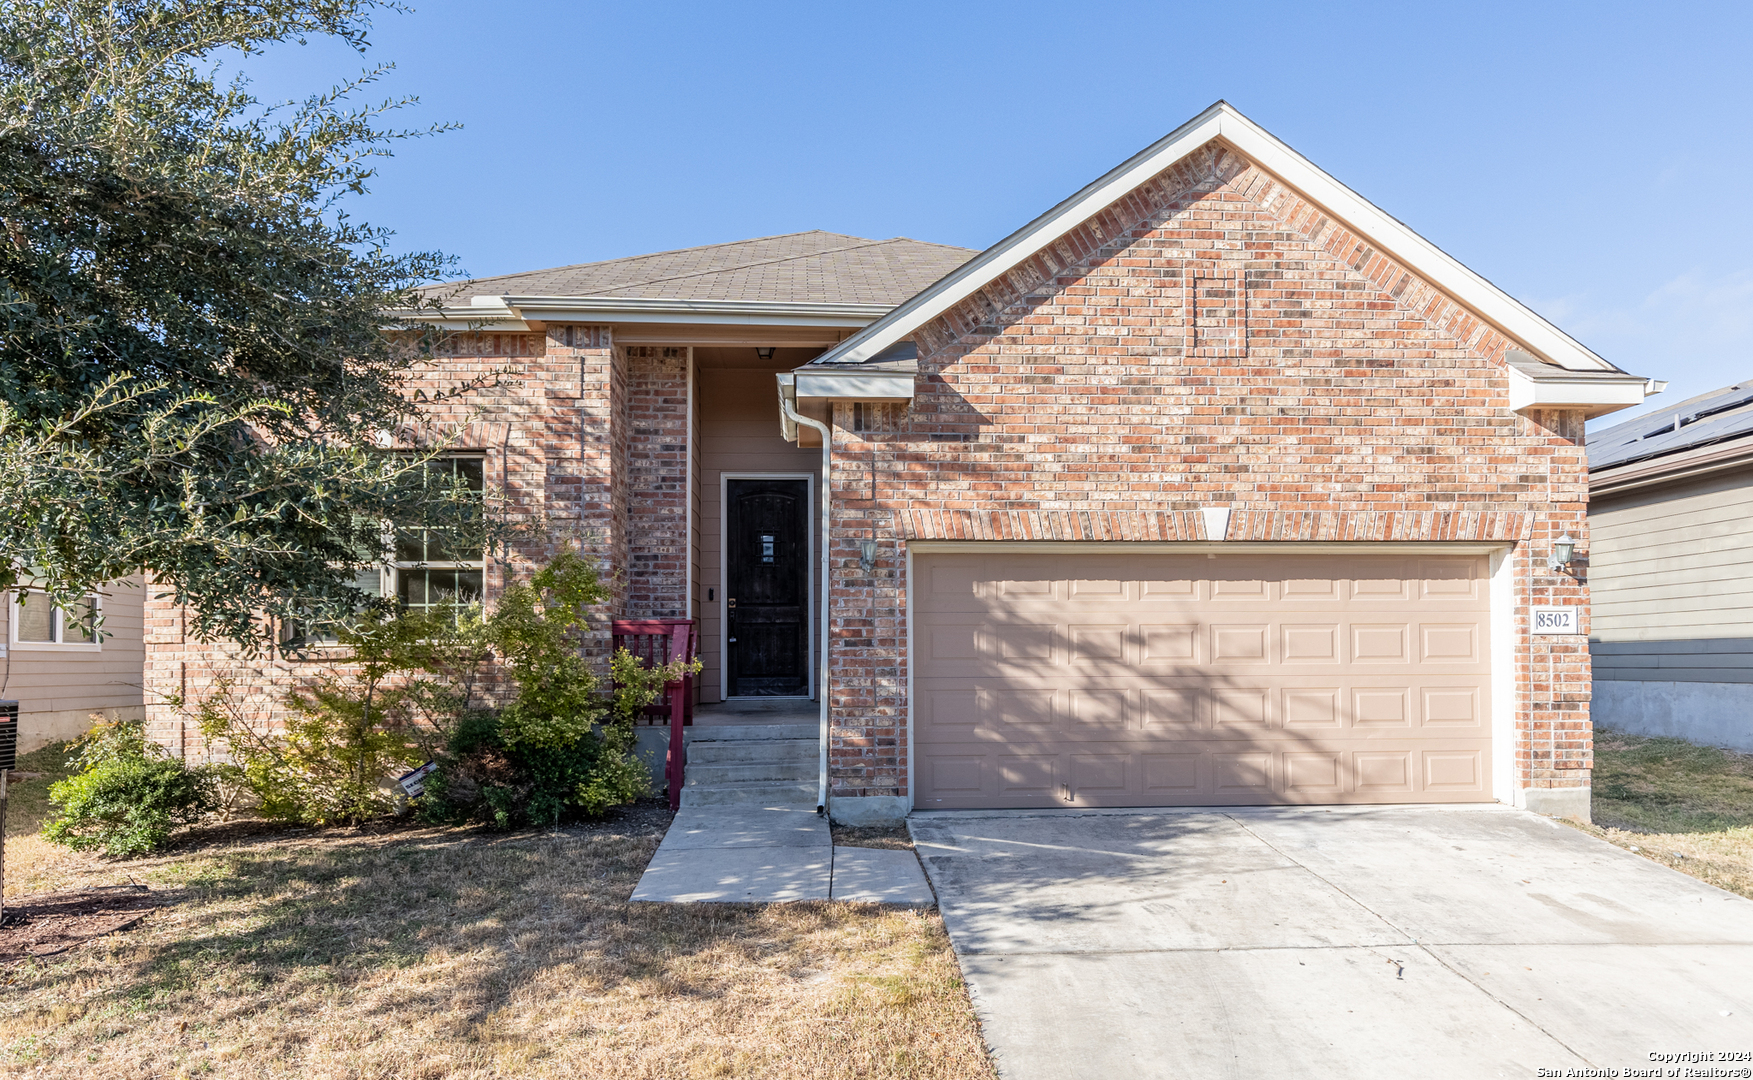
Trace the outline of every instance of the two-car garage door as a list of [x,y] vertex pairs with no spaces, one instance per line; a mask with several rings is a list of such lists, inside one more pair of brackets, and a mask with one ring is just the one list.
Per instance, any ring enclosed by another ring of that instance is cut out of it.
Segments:
[[920,809],[987,807],[1209,805],[1490,801],[1488,599],[1485,559],[1477,556],[1200,554],[1068,555],[980,553],[914,556],[914,739]]

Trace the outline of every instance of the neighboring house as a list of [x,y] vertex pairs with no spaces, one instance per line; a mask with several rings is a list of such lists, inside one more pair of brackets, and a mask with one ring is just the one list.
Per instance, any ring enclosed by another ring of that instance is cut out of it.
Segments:
[[[1619,371],[1220,103],[984,252],[813,232],[458,284],[440,321],[463,334],[431,385],[510,366],[523,376],[482,399],[457,445],[510,510],[569,524],[620,575],[612,615],[699,617],[706,663],[701,698],[822,694],[827,750],[823,802],[841,820],[893,819],[913,808],[958,807],[1493,801],[1587,817],[1591,746],[1586,585],[1550,561],[1560,536],[1586,537],[1585,418],[1642,403],[1649,383]],[[269,689],[299,678],[296,659],[252,660],[182,641],[168,609],[149,612],[148,688],[204,693],[221,677]],[[431,576],[493,596],[518,565],[407,562],[384,573],[398,595],[417,603]],[[152,705],[154,738],[190,751],[187,720]],[[1569,608],[1565,634],[1532,633],[1533,608]]]
[[1753,752],[1753,529],[1753,381],[1746,381],[1678,403],[1666,410],[1600,431],[1589,436],[1591,553],[1588,576],[1595,600],[1590,640],[1595,678],[1595,716],[1601,725],[1635,733],[1678,736],[1703,743]]
[[[48,605],[45,594],[24,589],[0,593],[0,700],[18,700],[20,709],[19,753],[24,753],[56,740],[73,738],[87,731],[95,713],[108,720],[139,719],[144,715],[142,687],[142,613],[145,591],[137,579],[108,584],[69,612]],[[98,634],[90,634],[90,609],[102,613]]]

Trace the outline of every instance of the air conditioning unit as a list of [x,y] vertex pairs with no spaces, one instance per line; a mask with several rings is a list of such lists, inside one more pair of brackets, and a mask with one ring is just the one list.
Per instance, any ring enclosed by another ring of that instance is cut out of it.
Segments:
[[15,769],[18,738],[19,704],[16,700],[0,700],[0,771],[9,771]]

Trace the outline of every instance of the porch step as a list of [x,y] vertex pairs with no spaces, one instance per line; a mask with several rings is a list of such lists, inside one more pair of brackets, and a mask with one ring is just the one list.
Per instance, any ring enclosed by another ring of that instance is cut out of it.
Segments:
[[708,806],[778,806],[807,804],[814,805],[819,793],[817,782],[813,780],[804,783],[766,780],[743,781],[697,786],[690,782],[684,785],[681,800],[682,808]]
[[819,725],[815,723],[797,724],[747,725],[743,724],[695,725],[684,728],[685,739],[690,746],[698,743],[713,742],[767,741],[774,740],[806,739],[815,740],[819,738]]
[[760,806],[813,804],[818,795],[819,729],[815,724],[792,724],[760,725],[698,725],[687,728],[687,759],[681,806]]
[[819,746],[817,738],[806,739],[715,741],[689,742],[687,760],[690,766],[707,765],[764,764],[783,762],[807,763],[813,772],[819,757]]

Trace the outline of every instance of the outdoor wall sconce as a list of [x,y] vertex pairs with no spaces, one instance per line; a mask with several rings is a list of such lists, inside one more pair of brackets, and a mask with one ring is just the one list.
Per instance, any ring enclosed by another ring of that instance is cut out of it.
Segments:
[[879,543],[874,539],[868,539],[861,542],[860,549],[860,567],[867,574],[874,570],[879,550]]
[[1556,572],[1567,572],[1574,562],[1575,554],[1575,540],[1567,532],[1554,542],[1549,568]]
[[755,350],[759,359],[766,361],[772,360],[775,352],[775,347],[757,347]]

